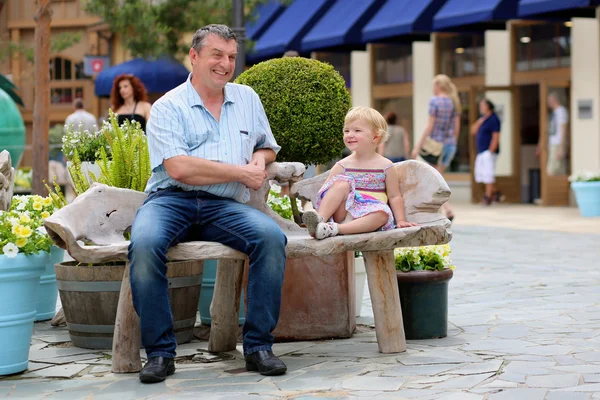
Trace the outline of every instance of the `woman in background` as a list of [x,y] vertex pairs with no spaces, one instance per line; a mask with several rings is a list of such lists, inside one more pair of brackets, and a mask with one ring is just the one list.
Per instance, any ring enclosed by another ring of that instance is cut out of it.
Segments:
[[377,152],[395,163],[403,161],[407,159],[410,146],[408,135],[404,128],[396,124],[397,117],[395,113],[390,111],[383,116],[388,124],[388,129],[389,137],[387,141],[380,144]]
[[111,108],[118,116],[118,121],[120,125],[126,120],[139,122],[143,131],[145,132],[146,123],[149,118],[151,106],[147,101],[147,95],[146,90],[143,84],[138,78],[131,74],[123,74],[118,76],[114,79],[110,98]]
[[[460,131],[460,121],[461,105],[456,87],[448,76],[441,74],[434,77],[433,82],[433,96],[429,103],[429,119],[428,124],[422,136],[413,149],[411,156],[414,160],[419,155],[428,163],[442,173],[449,166],[455,155]],[[454,217],[449,201],[447,201],[442,208],[447,218],[452,221]]]

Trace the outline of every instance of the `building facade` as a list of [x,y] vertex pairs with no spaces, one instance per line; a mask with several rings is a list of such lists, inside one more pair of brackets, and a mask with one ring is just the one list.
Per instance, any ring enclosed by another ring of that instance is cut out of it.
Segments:
[[[80,36],[79,41],[72,46],[59,52],[51,52],[49,65],[51,100],[49,120],[50,126],[63,125],[66,118],[73,110],[72,101],[77,97],[83,98],[86,109],[98,117],[106,114],[108,107],[108,100],[95,97],[93,77],[84,73],[84,63],[87,56],[109,56],[111,66],[129,58],[127,51],[123,48],[115,35],[111,35],[107,25],[102,23],[99,17],[88,15],[84,9],[84,2],[71,0],[54,0],[51,5],[52,18],[51,27],[51,42],[68,34]],[[33,54],[35,22],[34,18],[37,7],[37,0],[6,0],[0,12],[0,48],[19,47],[22,51],[3,52],[6,56],[0,60],[0,72],[10,78],[17,86],[25,104],[21,111],[27,129],[26,147],[21,166],[29,166],[33,156],[31,152],[35,81],[33,63],[26,52]]]

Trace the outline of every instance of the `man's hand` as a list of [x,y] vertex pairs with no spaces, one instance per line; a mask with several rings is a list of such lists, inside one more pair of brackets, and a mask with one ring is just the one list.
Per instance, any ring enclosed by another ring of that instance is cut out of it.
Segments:
[[565,158],[565,153],[563,149],[558,149],[556,153],[556,159],[559,161],[563,160],[564,156]]
[[398,228],[402,228],[409,227],[418,226],[418,224],[416,223],[404,221],[399,221],[396,223],[396,227]]
[[263,154],[259,152],[255,152],[252,157],[250,164],[254,165],[264,170],[266,165],[265,159]]
[[267,176],[264,166],[264,159],[262,162],[262,168],[255,163],[260,162],[253,159],[250,163],[242,167],[242,177],[240,182],[250,189],[257,190],[262,187],[263,183]]

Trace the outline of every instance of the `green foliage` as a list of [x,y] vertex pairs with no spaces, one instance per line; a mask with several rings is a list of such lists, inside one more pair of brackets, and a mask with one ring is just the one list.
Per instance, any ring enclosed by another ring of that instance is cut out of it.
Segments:
[[[29,63],[34,63],[34,47],[12,41],[8,41],[0,46],[0,60],[11,56],[15,54],[18,54],[24,57]],[[73,46],[81,41],[82,36],[81,32],[74,33],[70,32],[65,32],[58,34],[56,34],[51,37],[50,50],[51,53],[59,53]]]
[[107,143],[108,149],[101,147],[99,151],[99,155],[95,160],[98,164],[101,171],[99,178],[89,171],[89,179],[82,170],[77,150],[73,152],[72,164],[69,168],[75,191],[78,195],[88,190],[92,182],[100,182],[114,187],[125,188],[143,192],[151,174],[150,161],[147,139],[138,122],[131,122],[127,120],[119,126],[117,116],[109,108],[109,117],[98,134],[104,137]]
[[415,271],[440,271],[447,268],[454,269],[450,257],[451,249],[449,244],[441,245],[414,247],[398,248],[394,250],[396,270],[404,272]]
[[589,171],[584,171],[580,173],[569,176],[569,181],[572,182],[599,182],[600,180],[600,170],[595,172],[591,171],[587,170]]
[[[15,103],[19,105],[24,106],[24,104],[20,96],[16,93],[17,88],[12,82],[7,79],[4,75],[0,74],[0,90],[2,90],[8,94]],[[0,57],[0,61],[2,59],[1,55]]]
[[343,128],[344,118],[351,105],[351,100],[342,77],[331,65],[316,60],[297,57],[285,57],[260,63],[247,70],[236,79],[236,83],[248,85],[256,91],[264,106],[273,133],[278,143],[282,148],[277,157],[278,161],[287,162],[297,161],[307,164],[324,164],[339,157],[344,148],[343,137]]
[[[268,194],[267,203],[271,209],[285,219],[294,220],[293,215],[291,200],[289,196],[281,194],[282,189],[278,184],[273,184]],[[302,205],[300,200],[296,198],[296,202],[298,210],[302,211]]]
[[73,124],[65,127],[65,131],[62,137],[62,149],[63,153],[68,160],[72,161],[76,151],[80,161],[94,161],[100,157],[100,149],[109,150],[107,136],[101,131],[91,132],[82,128],[82,125],[76,126]]
[[[181,39],[186,33],[194,32],[199,28],[208,24],[225,24],[231,26],[232,20],[232,0],[166,0],[158,2],[150,2],[146,0],[86,0],[86,9],[88,13],[100,16],[104,21],[110,25],[112,32],[122,35],[125,47],[131,51],[133,57],[142,57],[149,58],[167,55],[180,59],[187,53],[190,47],[190,43],[182,43]],[[256,6],[269,0],[245,0],[245,7],[244,12],[246,20],[252,19],[252,11]],[[286,4],[291,0],[285,0]]]

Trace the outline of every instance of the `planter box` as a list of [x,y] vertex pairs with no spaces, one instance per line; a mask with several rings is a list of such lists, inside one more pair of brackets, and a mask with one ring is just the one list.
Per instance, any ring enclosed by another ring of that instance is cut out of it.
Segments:
[[449,269],[441,271],[421,271],[397,272],[397,277],[402,310],[403,322],[406,339],[424,339],[441,338],[447,336],[448,294],[448,284],[453,275],[453,271]]
[[[276,341],[295,341],[340,338],[350,338],[356,327],[355,306],[354,252],[349,252],[323,257],[315,257],[287,258],[282,294],[282,300],[280,316],[277,326],[273,333]],[[244,280],[244,287],[247,282],[247,269]]]
[[572,182],[571,187],[575,195],[579,210],[582,216],[587,217],[596,217],[600,216],[600,182]]

